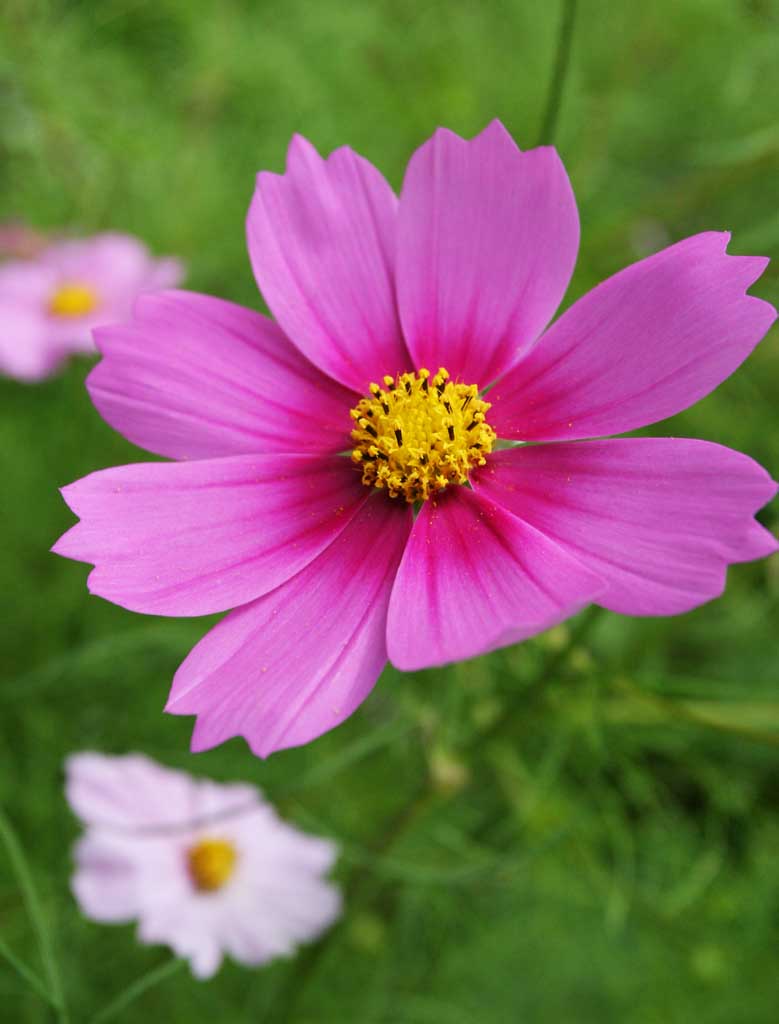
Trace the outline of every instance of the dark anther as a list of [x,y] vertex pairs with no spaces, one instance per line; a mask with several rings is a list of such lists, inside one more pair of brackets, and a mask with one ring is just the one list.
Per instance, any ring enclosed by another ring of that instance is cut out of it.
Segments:
[[449,438],[450,441],[454,441],[455,437],[455,433],[453,425],[449,425],[447,429]]
[[383,401],[380,403],[385,414],[388,414],[390,410],[389,404]]
[[464,412],[467,408],[472,399],[473,396],[469,394],[466,398],[462,404],[461,409]]
[[406,392],[410,395],[412,391],[412,387],[410,382],[407,379],[404,383],[404,385]]
[[426,376],[422,382],[422,387],[425,392],[429,392],[429,380]]
[[364,428],[373,438],[378,438],[378,434],[374,427],[369,424]]
[[448,413],[452,414],[452,409],[451,405],[448,400],[443,402],[444,406]]
[[402,446],[403,442],[402,436],[402,432],[400,428],[396,428],[394,431],[398,446]]

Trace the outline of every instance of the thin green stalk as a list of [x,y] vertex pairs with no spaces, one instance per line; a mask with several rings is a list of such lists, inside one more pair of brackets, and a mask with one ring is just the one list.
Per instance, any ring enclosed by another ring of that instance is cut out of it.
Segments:
[[58,1012],[61,1024],[68,1024],[69,1019],[60,975],[46,920],[23,849],[10,822],[0,807],[0,838],[5,846],[13,872],[16,877],[33,931],[36,937],[45,977],[49,1000]]
[[560,112],[564,88],[570,64],[571,49],[576,12],[577,0],[563,0],[560,24],[557,40],[555,60],[539,139],[539,145],[550,145],[554,140]]
[[21,960],[16,955],[6,944],[0,936],[0,953],[16,971],[25,982],[43,999],[51,1005],[57,1008],[44,984],[38,976]]
[[177,958],[166,962],[143,975],[129,985],[117,995],[114,999],[95,1015],[91,1019],[90,1024],[103,1024],[121,1012],[152,987],[173,975],[186,964],[185,960]]

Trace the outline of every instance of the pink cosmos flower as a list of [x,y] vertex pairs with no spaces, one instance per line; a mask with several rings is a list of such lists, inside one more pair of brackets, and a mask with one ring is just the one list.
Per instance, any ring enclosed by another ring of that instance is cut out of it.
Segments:
[[[248,216],[249,251],[257,281],[277,321],[207,296],[174,292],[141,299],[130,323],[96,332],[103,358],[87,383],[100,413],[131,441],[178,462],[127,466],[98,472],[64,489],[65,499],[81,521],[58,541],[55,552],[94,564],[89,590],[131,610],[160,615],[201,615],[234,608],[195,648],[176,673],[167,710],[196,716],[194,751],[242,734],[259,756],[308,741],[341,722],[367,697],[388,657],[399,669],[412,670],[472,657],[538,633],[593,602],[626,615],[682,613],[722,593],[728,564],[767,556],[779,545],[752,517],[777,489],[765,471],[745,455],[700,440],[601,438],[669,417],[709,393],[743,361],[777,316],[770,304],[745,294],[766,266],[766,259],[726,255],[726,233],[703,233],[677,243],[607,279],[547,327],[566,289],[578,253],[579,223],[571,185],[554,148],[520,152],[498,121],[470,142],[441,129],[411,158],[399,201],[375,167],[345,147],[324,160],[302,137],[292,140],[285,175],[261,173]],[[528,443],[499,448],[495,438]]]
[[178,956],[189,959],[193,973],[200,978],[211,977],[218,969],[225,952],[241,963],[254,966],[293,953],[298,944],[315,939],[339,917],[341,906],[339,890],[324,878],[336,859],[338,849],[332,842],[305,834],[281,821],[256,788],[243,784],[220,784],[163,767],[143,755],[107,756],[86,751],[67,758],[66,796],[71,807],[87,828],[75,847],[76,870],[71,883],[82,913],[93,920],[112,923],[139,920],[138,939],[143,943],[169,945]]
[[44,235],[29,227],[21,221],[13,221],[0,223],[0,259],[22,259],[34,257],[40,253],[47,245],[47,240]]
[[69,354],[95,351],[91,332],[96,326],[126,319],[130,314],[134,300],[141,291],[174,287],[180,282],[183,272],[181,264],[175,259],[153,260],[144,245],[137,239],[121,234],[102,234],[86,240],[55,241],[32,259],[9,261],[0,266],[0,373],[26,381],[41,380],[56,370]]

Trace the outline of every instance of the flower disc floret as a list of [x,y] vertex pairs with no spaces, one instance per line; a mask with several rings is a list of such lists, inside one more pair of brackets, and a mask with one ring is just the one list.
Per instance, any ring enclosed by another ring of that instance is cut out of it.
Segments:
[[76,282],[64,284],[55,291],[49,302],[49,311],[54,316],[67,318],[84,316],[94,311],[98,304],[98,299],[94,289],[84,284]]
[[491,404],[479,398],[477,385],[453,382],[446,368],[440,368],[434,377],[424,368],[416,372],[383,377],[384,388],[374,382],[370,386],[371,397],[363,398],[350,413],[356,424],[350,436],[355,443],[351,458],[362,470],[362,484],[384,490],[393,498],[401,497],[410,503],[423,501],[452,484],[465,484],[471,469],[484,464],[497,436],[485,419]]
[[195,888],[202,891],[214,891],[223,887],[234,873],[237,857],[235,846],[228,840],[216,838],[206,838],[201,840],[188,850],[187,857],[189,873]]

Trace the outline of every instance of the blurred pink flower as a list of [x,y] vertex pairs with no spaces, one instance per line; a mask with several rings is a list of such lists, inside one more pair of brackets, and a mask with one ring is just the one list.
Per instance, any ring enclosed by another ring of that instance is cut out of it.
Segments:
[[95,327],[122,320],[130,316],[135,299],[143,291],[174,287],[180,282],[183,272],[181,264],[175,259],[152,260],[144,244],[132,237],[118,234],[102,234],[89,239],[56,241],[42,250],[34,259],[8,261],[0,265],[0,373],[26,381],[37,381],[53,373],[68,355],[79,352],[93,353],[95,349],[91,333]]
[[[767,473],[747,456],[704,441],[677,439],[585,440],[630,431],[677,413],[710,392],[744,360],[776,318],[772,305],[745,293],[766,267],[766,259],[726,255],[727,233],[699,233],[627,268],[594,288],[547,328],[568,285],[578,251],[579,221],[571,185],[554,148],[520,151],[498,121],[470,142],[442,129],[411,158],[399,202],[376,168],[345,147],[324,160],[299,136],[291,143],[285,175],[260,173],[247,224],[250,255],[258,283],[277,321],[208,296],[174,292],[141,299],[131,322],[96,332],[103,358],[87,383],[100,413],[132,442],[179,462],[131,465],[95,473],[62,491],[80,522],[57,542],[55,552],[94,564],[89,590],[131,610],[160,615],[200,615],[235,609],[199,643],[176,673],[167,710],[198,716],[191,745],[199,751],[241,734],[258,755],[303,743],[340,723],[367,697],[388,658],[404,671],[469,658],[543,631],[593,601],[624,615],[667,615],[686,611],[721,594],[728,565],[775,552],[778,542],[752,516],[777,490]],[[493,450],[496,437],[530,444]]]
[[138,753],[113,757],[87,751],[70,756],[66,763],[66,797],[87,830],[75,846],[76,870],[71,883],[82,912],[93,920],[114,924],[138,919],[138,939],[143,943],[168,945],[179,957],[188,958],[195,976],[206,979],[216,972],[225,953],[245,965],[258,965],[280,956],[290,956],[299,944],[314,939],[335,921],[342,911],[339,889],[323,877],[336,861],[336,844],[304,833],[281,821],[256,788],[243,784],[221,784],[168,769]]
[[27,259],[37,256],[48,244],[46,236],[20,221],[11,221],[0,224],[0,260],[11,259]]

